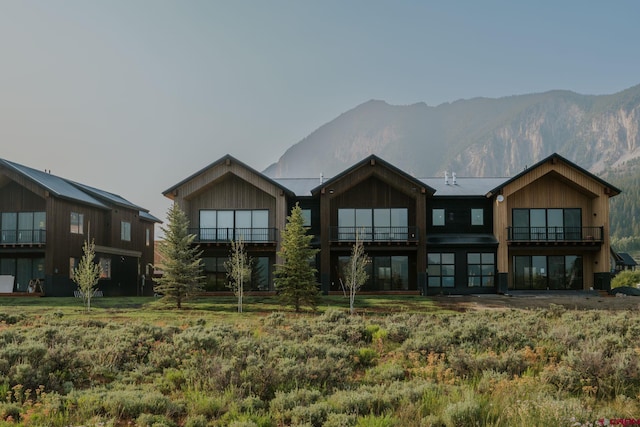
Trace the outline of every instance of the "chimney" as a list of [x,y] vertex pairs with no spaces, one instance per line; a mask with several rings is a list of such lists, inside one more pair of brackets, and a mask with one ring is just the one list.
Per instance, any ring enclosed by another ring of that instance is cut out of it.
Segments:
[[446,170],[444,176],[445,185],[449,185],[449,180],[448,173]]
[[323,174],[321,171],[320,176],[320,184],[323,184],[324,180]]
[[456,179],[456,173],[454,172],[452,172],[452,184],[455,185],[457,184]]

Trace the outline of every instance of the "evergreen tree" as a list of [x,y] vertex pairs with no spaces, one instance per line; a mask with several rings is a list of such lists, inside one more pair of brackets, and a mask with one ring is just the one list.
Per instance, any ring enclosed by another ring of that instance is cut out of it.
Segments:
[[97,284],[102,273],[101,265],[94,262],[95,254],[95,244],[93,240],[90,242],[86,240],[83,246],[83,255],[78,264],[77,268],[73,268],[73,280],[78,285],[78,289],[82,296],[84,304],[86,304],[87,311],[90,311],[91,305],[91,300]]
[[182,302],[201,292],[203,282],[201,257],[202,251],[192,244],[196,236],[188,233],[189,221],[184,212],[174,203],[168,210],[168,226],[162,229],[166,236],[160,243],[158,248],[163,260],[159,267],[163,272],[162,277],[156,279],[157,284],[154,288],[155,293],[163,295],[165,299],[176,302],[178,310],[182,307]]
[[370,260],[364,250],[364,246],[357,233],[356,234],[356,241],[352,249],[351,255],[345,268],[345,285],[349,291],[350,307],[350,313],[355,315],[355,310],[354,305],[356,294],[368,279],[367,266],[369,264]]
[[234,291],[234,293],[238,299],[238,312],[242,313],[242,309],[244,289],[244,285],[245,281],[250,279],[252,270],[251,265],[251,260],[247,253],[246,254],[244,243],[241,238],[235,241],[231,240],[231,249],[229,259],[225,262],[225,266],[229,280],[228,287]]
[[316,309],[319,295],[315,276],[316,270],[311,264],[318,250],[311,248],[310,244],[313,236],[306,233],[301,209],[297,203],[287,218],[287,224],[281,234],[281,248],[278,254],[282,260],[282,264],[276,264],[275,279],[275,287],[282,302],[286,305],[292,305],[298,313],[302,305],[306,305]]

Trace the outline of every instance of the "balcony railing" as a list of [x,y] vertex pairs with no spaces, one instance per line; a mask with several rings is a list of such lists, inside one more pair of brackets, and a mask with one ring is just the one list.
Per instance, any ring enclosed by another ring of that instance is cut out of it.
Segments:
[[414,226],[400,226],[396,227],[330,227],[330,240],[336,242],[355,242],[357,236],[360,241],[367,242],[417,242],[419,237],[418,232],[418,228]]
[[508,227],[508,240],[512,242],[603,242],[603,227]]
[[276,228],[197,228],[195,229],[190,229],[188,233],[196,235],[195,241],[199,243],[206,243],[210,242],[219,243],[227,243],[240,240],[247,243],[276,243]]
[[40,229],[35,230],[0,230],[0,244],[5,245],[14,245],[18,244],[22,245],[37,244],[46,244],[46,230]]

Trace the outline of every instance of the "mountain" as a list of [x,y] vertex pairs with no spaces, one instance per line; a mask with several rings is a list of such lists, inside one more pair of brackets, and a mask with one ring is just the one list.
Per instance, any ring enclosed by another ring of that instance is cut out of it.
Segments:
[[[536,94],[519,95],[495,99],[483,98],[461,100],[432,107],[422,103],[404,106],[394,106],[378,100],[368,101],[330,121],[290,148],[273,164],[263,172],[272,177],[298,177],[333,176],[370,154],[375,154],[418,178],[443,175],[445,170],[455,172],[459,176],[510,177],[545,157],[556,152],[592,172],[612,182],[631,182],[629,177],[640,177],[640,84],[621,92],[609,95],[585,95],[559,90]],[[615,230],[620,237],[640,233],[640,222],[636,230]],[[638,205],[638,199],[629,202],[623,192],[617,204]]]

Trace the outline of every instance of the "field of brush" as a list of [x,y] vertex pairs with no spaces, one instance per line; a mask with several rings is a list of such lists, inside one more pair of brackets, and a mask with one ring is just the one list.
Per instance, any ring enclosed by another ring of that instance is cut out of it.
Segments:
[[318,310],[295,313],[283,307],[273,298],[247,298],[242,315],[237,313],[234,298],[209,297],[187,302],[181,311],[152,298],[96,298],[88,314],[79,300],[62,298],[0,298],[0,425],[34,426],[262,426],[589,426],[640,419],[640,313],[636,311],[572,310],[551,303],[547,308],[483,310],[462,313],[441,308],[427,297],[358,297],[358,314],[349,316],[346,299],[324,296]]

